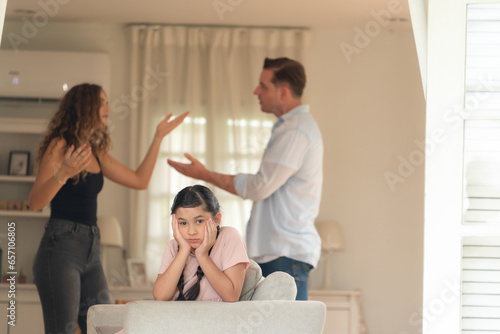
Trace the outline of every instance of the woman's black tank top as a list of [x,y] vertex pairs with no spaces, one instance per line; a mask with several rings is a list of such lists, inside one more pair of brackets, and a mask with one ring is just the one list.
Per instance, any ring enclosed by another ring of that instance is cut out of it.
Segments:
[[99,160],[96,158],[100,168],[100,172],[96,174],[88,172],[85,178],[80,178],[79,182],[75,185],[73,179],[69,179],[62,187],[51,202],[51,218],[63,219],[93,226],[97,224],[97,195],[102,190],[103,184],[103,178],[102,169]]

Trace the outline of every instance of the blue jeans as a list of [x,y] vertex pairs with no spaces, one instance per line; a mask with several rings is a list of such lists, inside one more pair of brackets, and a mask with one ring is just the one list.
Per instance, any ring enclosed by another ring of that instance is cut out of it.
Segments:
[[275,260],[265,263],[259,263],[260,268],[261,266],[263,276],[265,277],[272,273],[276,271],[282,271],[287,273],[294,277],[297,287],[297,293],[296,300],[308,300],[308,280],[310,271],[313,267],[309,264],[291,259],[286,257],[281,257]]
[[43,312],[45,334],[75,333],[77,323],[83,334],[87,333],[86,319],[88,308],[93,305],[110,303],[110,295],[100,259],[100,234],[97,226],[90,226],[70,221],[57,219],[50,219],[47,225],[38,250],[33,267],[34,278],[40,298]]

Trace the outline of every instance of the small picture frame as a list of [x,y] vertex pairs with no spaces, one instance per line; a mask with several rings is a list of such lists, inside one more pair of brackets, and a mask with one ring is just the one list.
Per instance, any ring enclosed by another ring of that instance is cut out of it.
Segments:
[[130,284],[131,287],[146,287],[149,285],[147,280],[146,271],[146,267],[144,261],[136,259],[127,259],[127,263],[128,273]]
[[8,175],[24,176],[28,175],[30,159],[30,152],[26,151],[11,151],[9,156]]

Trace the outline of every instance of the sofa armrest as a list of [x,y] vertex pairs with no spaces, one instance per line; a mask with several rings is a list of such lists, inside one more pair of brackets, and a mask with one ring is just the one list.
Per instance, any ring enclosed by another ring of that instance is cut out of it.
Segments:
[[253,260],[249,259],[249,266],[246,271],[245,276],[244,282],[239,300],[240,301],[244,301],[251,300],[255,290],[258,284],[263,280],[262,273],[260,266]]
[[229,333],[269,333],[280,334],[299,333],[322,334],[326,313],[326,306],[320,301],[262,301],[244,301],[232,303],[216,302],[168,301],[135,301],[127,304],[124,320],[125,333],[143,334],[156,333],[188,333],[192,334]]
[[295,300],[297,292],[297,289],[295,281],[293,277],[287,273],[279,271],[270,274],[264,279],[258,283],[256,287],[252,296],[251,300]]
[[87,334],[113,334],[122,329],[123,325],[123,318],[126,306],[127,305],[122,304],[118,305],[112,304],[99,304],[93,306],[89,308],[87,316]]

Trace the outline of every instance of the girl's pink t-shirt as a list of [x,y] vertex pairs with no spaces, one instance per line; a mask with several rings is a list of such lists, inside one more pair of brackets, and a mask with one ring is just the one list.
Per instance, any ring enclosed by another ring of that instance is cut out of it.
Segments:
[[[225,226],[220,228],[219,234],[210,254],[210,257],[218,268],[223,271],[239,263],[245,263],[247,269],[249,265],[249,260],[247,254],[245,245],[238,231],[232,227]],[[184,269],[184,292],[188,291],[190,287],[194,285],[197,280],[196,272],[199,264],[194,254],[190,254]],[[172,262],[178,251],[178,245],[177,240],[173,239],[168,242],[165,250],[159,270],[159,274],[163,274]],[[200,292],[196,300],[205,301],[222,301],[222,299],[215,291],[210,284],[204,275],[200,283]],[[175,300],[180,293],[177,291],[172,299]]]

